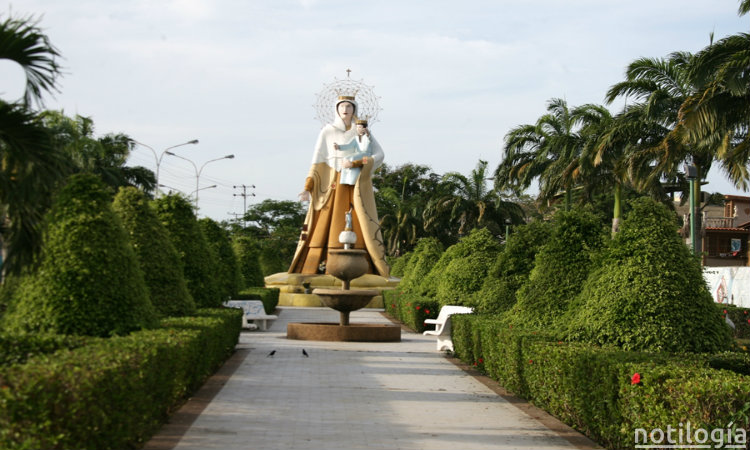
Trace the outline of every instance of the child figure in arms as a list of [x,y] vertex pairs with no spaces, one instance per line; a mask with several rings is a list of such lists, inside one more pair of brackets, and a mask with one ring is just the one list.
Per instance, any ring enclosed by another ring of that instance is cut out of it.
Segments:
[[342,165],[340,180],[340,184],[355,185],[365,158],[371,157],[369,132],[367,120],[356,120],[356,127],[357,136],[348,143],[341,145],[334,143],[334,148],[341,153],[337,156],[344,158]]

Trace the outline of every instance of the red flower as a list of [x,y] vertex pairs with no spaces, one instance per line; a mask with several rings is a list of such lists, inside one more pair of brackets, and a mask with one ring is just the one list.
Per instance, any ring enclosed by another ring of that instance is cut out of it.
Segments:
[[392,304],[391,307],[394,308],[397,306],[394,304]]
[[530,363],[528,364],[530,364],[534,363],[533,362],[532,358],[531,360],[530,358],[528,362]]
[[726,314],[727,314],[727,310],[723,310],[723,313]]
[[634,374],[631,378],[631,385],[636,385],[641,384],[641,377],[639,373],[634,373]]
[[425,310],[426,315],[427,314],[430,314],[430,311],[429,310]]
[[743,311],[746,316],[748,313],[748,311],[746,310],[744,311]]
[[483,363],[483,359],[481,358],[477,361],[481,364]]
[[750,319],[748,319],[748,323],[750,324]]
[[472,365],[477,366],[478,365],[477,362],[473,362],[475,363]]
[[419,306],[416,306],[416,310],[420,310],[421,306],[417,305]]

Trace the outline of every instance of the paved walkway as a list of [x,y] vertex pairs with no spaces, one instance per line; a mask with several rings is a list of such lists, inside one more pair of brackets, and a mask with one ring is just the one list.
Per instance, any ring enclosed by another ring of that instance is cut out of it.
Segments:
[[[265,331],[243,332],[235,355],[171,420],[146,446],[146,450],[263,449],[467,449],[557,449],[598,448],[593,442],[541,411],[505,393],[485,377],[477,376],[435,350],[435,338],[402,330],[402,343],[354,343],[286,340],[286,322],[338,322],[338,312],[325,308],[280,308],[279,318]],[[361,310],[351,313],[351,323],[388,323],[379,311]]]

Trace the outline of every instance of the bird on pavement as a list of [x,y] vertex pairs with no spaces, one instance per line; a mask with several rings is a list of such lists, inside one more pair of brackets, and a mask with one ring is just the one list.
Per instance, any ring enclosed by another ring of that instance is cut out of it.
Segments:
[[266,356],[269,357],[273,357],[275,355],[276,351],[277,350],[273,350]]
[[303,350],[302,348],[302,353],[305,357],[309,357],[309,355],[304,348]]

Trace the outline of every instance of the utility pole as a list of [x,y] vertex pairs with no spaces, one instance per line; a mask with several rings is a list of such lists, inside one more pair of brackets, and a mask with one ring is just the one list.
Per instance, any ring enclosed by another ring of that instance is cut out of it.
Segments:
[[247,197],[250,196],[255,197],[255,193],[247,193],[248,188],[255,189],[255,185],[247,185],[241,184],[243,185],[236,185],[232,187],[235,189],[242,189],[242,193],[234,193],[233,196],[239,196],[243,197],[243,226],[246,226],[245,219],[247,208]]

